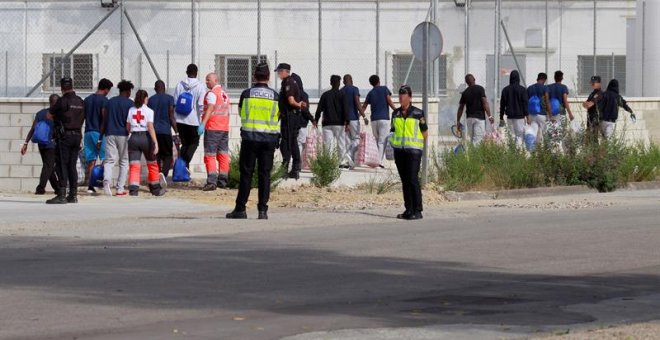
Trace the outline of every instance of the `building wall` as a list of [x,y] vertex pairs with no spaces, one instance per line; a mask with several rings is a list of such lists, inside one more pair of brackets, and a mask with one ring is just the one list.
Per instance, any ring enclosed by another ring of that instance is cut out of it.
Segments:
[[[380,38],[376,38],[376,2],[336,1],[323,3],[320,23],[317,1],[276,2],[264,1],[261,12],[261,52],[268,57],[270,64],[286,61],[302,76],[311,95],[318,96],[318,88],[327,89],[331,74],[353,73],[356,84],[364,90],[369,87],[367,80],[371,74],[378,73],[388,86],[397,87],[392,82],[391,53],[410,53],[410,36],[415,26],[426,18],[429,7],[429,1],[381,1],[379,16]],[[0,1],[0,38],[4,43],[0,50],[0,60],[4,59],[3,50],[7,50],[9,59],[7,77],[0,76],[0,97],[6,92],[11,96],[21,96],[40,79],[43,73],[43,53],[65,53],[109,10],[100,8],[99,1],[28,1],[26,12],[24,2]],[[191,60],[191,24],[190,1],[136,1],[127,3],[126,7],[162,78],[172,88],[183,75],[186,66]],[[257,54],[257,6],[255,1],[199,1],[196,32],[198,62],[202,73],[215,71],[215,54]],[[551,1],[549,15],[549,72],[562,68],[566,74],[566,84],[573,88],[577,80],[577,55],[592,55],[593,42],[592,1]],[[544,49],[524,49],[525,30],[532,28],[544,29],[544,3],[540,1],[507,1],[503,3],[502,16],[517,54],[526,54],[526,79],[529,84],[545,66]],[[456,7],[452,1],[440,1],[438,21],[444,40],[444,51],[448,60],[448,90],[455,90],[464,80],[464,10]],[[599,1],[597,29],[597,54],[626,54],[626,18],[635,15],[635,1]],[[120,19],[117,11],[77,51],[95,55],[94,78],[107,77],[116,82],[120,79]],[[471,15],[470,70],[482,85],[486,80],[486,56],[493,53],[494,26],[492,2],[474,1]],[[138,87],[150,89],[156,78],[127,23],[125,29],[125,78],[132,80]],[[502,35],[501,53],[509,53],[509,47]],[[320,74],[319,69],[319,27],[322,31]],[[40,89],[36,95],[48,95]]]

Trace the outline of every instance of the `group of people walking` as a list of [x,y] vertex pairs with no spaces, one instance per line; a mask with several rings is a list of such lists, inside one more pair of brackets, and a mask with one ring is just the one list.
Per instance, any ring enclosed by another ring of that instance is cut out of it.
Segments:
[[[186,70],[187,77],[177,84],[173,96],[166,93],[166,85],[160,80],[155,83],[153,97],[140,88],[131,100],[134,85],[123,79],[117,86],[120,94],[110,99],[106,98],[114,85],[109,79],[100,79],[96,92],[83,100],[73,91],[73,78],[61,78],[62,96],[50,95],[50,108],[39,111],[20,153],[26,154],[28,142],[46,130],[50,134],[39,141],[39,150],[44,164],[36,194],[44,194],[46,184],[49,180],[57,195],[46,203],[53,204],[77,203],[78,177],[76,165],[82,142],[89,193],[97,193],[91,176],[99,161],[103,163],[103,193],[109,196],[137,196],[139,192],[142,158],[146,161],[148,191],[155,196],[164,196],[175,147],[188,168],[203,135],[207,180],[202,190],[211,191],[228,186],[230,159],[228,146],[231,105],[229,96],[222,87],[215,73],[208,73],[203,84],[198,78],[198,67],[192,63]],[[309,98],[304,89],[302,79],[285,63],[279,64],[275,70],[282,82],[279,92],[268,87],[271,72],[267,64],[261,62],[254,70],[255,85],[241,93],[238,105],[241,119],[240,183],[235,209],[225,217],[235,219],[247,218],[246,208],[255,167],[259,171],[258,219],[267,219],[271,172],[276,149],[280,148],[288,178],[298,179],[306,131],[309,124],[316,129],[321,122],[324,146],[339,150],[343,167],[354,168],[362,123],[371,126],[378,146],[380,160],[384,159],[385,147],[388,141],[394,150],[394,160],[402,182],[405,210],[397,218],[411,220],[422,218],[423,205],[419,176],[422,155],[428,136],[425,112],[412,105],[412,89],[405,84],[398,89],[399,107],[394,106],[390,91],[375,74],[368,79],[372,87],[362,103],[359,89],[354,86],[351,75],[340,76],[332,74],[330,81],[331,89],[322,94],[314,116],[309,110]],[[568,122],[575,119],[568,101],[568,88],[562,84],[563,72],[555,71],[553,84],[546,86],[547,74],[539,73],[536,83],[526,88],[521,85],[519,72],[515,70],[510,73],[510,85],[502,90],[500,105],[500,125],[507,124],[514,139],[522,141],[526,125],[538,124],[541,138],[550,121]],[[588,111],[588,131],[595,139],[598,133],[606,138],[612,137],[620,106],[635,116],[619,93],[617,79],[611,80],[605,92],[601,90],[601,77],[595,76],[590,79],[594,90],[583,104]],[[481,142],[488,124],[494,125],[494,119],[483,87],[477,85],[473,75],[465,76],[467,87],[462,93],[457,114],[458,123],[465,111],[467,115],[467,129],[473,143]],[[371,119],[366,118],[365,110],[371,106]],[[120,172],[115,176],[114,171],[117,164]]]
[[[554,72],[554,84],[546,85],[548,77],[545,73],[539,73],[536,83],[526,88],[521,83],[520,74],[516,69],[510,72],[510,84],[502,90],[500,101],[499,118],[499,127],[508,127],[509,134],[519,143],[523,143],[526,125],[534,124],[538,131],[538,141],[542,140],[548,129],[550,123],[558,122],[564,126],[575,118],[568,101],[569,90],[567,86],[563,84],[563,71]],[[597,140],[599,135],[603,138],[607,139],[612,138],[620,106],[631,114],[631,119],[635,120],[635,115],[620,94],[618,80],[613,78],[609,83],[606,92],[601,89],[601,76],[594,76],[590,79],[593,91],[582,105],[588,110],[587,125],[587,132],[591,141]],[[467,115],[467,131],[473,144],[483,141],[488,125],[493,129],[494,119],[488,103],[484,88],[477,84],[473,75],[469,74],[465,78],[467,87],[462,93],[457,114],[457,125],[462,132],[463,126],[460,122],[464,111]],[[486,118],[490,124],[486,124]]]

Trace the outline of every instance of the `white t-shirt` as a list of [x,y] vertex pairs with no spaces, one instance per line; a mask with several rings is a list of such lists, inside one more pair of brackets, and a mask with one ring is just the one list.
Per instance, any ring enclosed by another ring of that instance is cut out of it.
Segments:
[[185,92],[185,88],[181,83],[185,83],[189,87],[194,99],[193,110],[188,116],[183,116],[175,113],[177,123],[179,123],[194,126],[199,126],[200,122],[200,117],[203,112],[203,105],[204,97],[207,91],[205,83],[196,78],[187,78],[177,84],[174,93],[175,102],[181,93]]
[[207,104],[210,105],[215,105],[217,101],[217,98],[215,94],[211,91],[208,91],[205,98]]
[[147,126],[148,122],[153,124],[154,120],[154,111],[150,109],[147,105],[144,105],[140,108],[132,107],[129,111],[127,119],[127,123],[130,123],[131,128],[131,132],[144,132],[148,131]]

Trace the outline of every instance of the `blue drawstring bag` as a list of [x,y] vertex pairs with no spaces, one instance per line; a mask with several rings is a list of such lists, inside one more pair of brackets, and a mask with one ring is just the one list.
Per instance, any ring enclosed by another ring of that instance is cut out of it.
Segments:
[[103,186],[104,168],[103,165],[97,165],[93,167],[91,174],[91,178],[90,183],[96,187],[100,188],[104,187]]
[[187,182],[191,181],[190,173],[189,172],[187,168],[185,160],[182,159],[184,158],[179,157],[174,164],[173,171],[173,176],[172,178],[173,182]]
[[541,100],[537,95],[533,95],[535,96],[530,97],[528,103],[528,110],[531,115],[537,115],[541,114],[542,110],[541,104]]
[[555,98],[553,98],[550,100],[551,112],[553,116],[555,116],[559,114],[562,108],[562,106],[559,99]]
[[35,126],[32,138],[32,142],[38,144],[43,145],[47,145],[51,143],[51,129],[49,125],[46,121],[39,121]]

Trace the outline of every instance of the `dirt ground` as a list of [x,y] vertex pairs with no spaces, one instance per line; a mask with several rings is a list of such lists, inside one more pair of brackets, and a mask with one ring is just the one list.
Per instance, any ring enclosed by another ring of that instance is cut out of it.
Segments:
[[660,321],[655,321],[653,322],[619,326],[594,330],[585,331],[561,335],[557,335],[536,339],[549,340],[653,340],[660,339]]
[[[378,208],[403,208],[403,199],[400,188],[395,186],[388,189],[383,193],[370,192],[368,185],[364,184],[356,187],[318,188],[311,185],[305,185],[298,187],[287,187],[277,188],[272,191],[269,204],[271,207],[284,208],[319,209],[330,210],[362,210]],[[202,192],[200,186],[195,185],[183,186],[176,185],[168,188],[167,196],[171,198],[179,198],[197,202],[233,206],[238,191],[234,189],[221,189],[211,192]],[[423,199],[426,206],[438,206],[449,201],[442,193],[434,187],[423,190]],[[248,208],[256,206],[257,189],[252,189]]]

